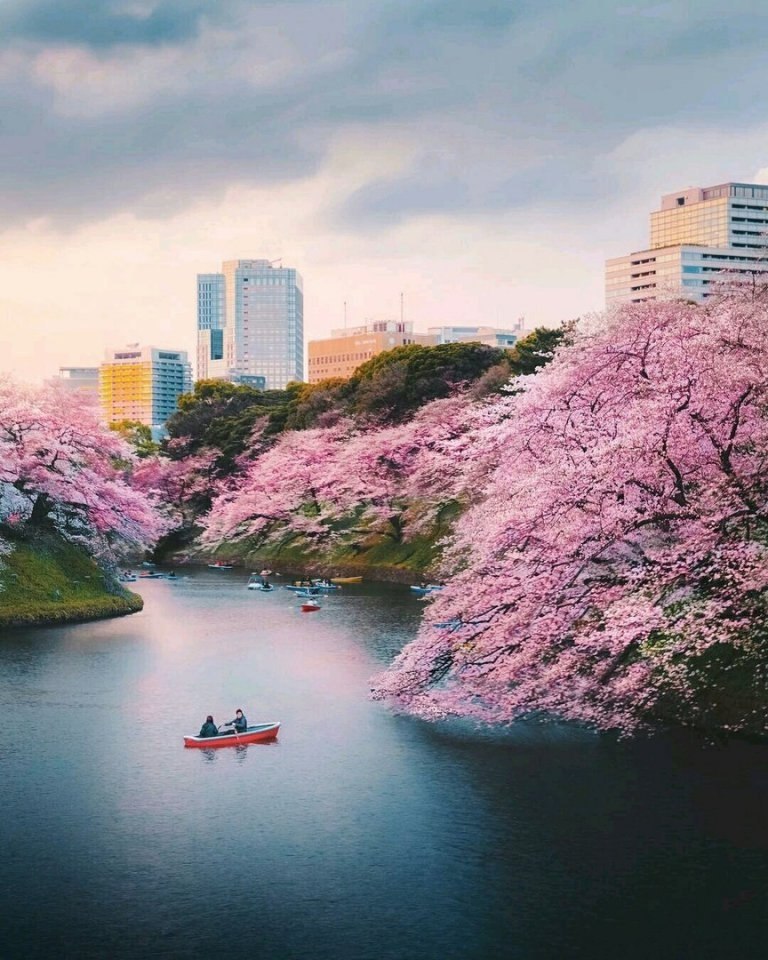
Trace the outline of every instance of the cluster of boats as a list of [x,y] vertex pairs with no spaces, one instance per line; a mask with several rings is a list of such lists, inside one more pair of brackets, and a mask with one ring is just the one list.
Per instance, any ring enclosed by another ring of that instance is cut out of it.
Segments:
[[[342,585],[362,582],[362,576],[352,577],[315,578],[296,581],[294,583],[285,585],[285,589],[294,593],[302,601],[300,606],[301,612],[315,612],[321,609],[319,599],[322,594],[329,594],[340,589]],[[258,574],[252,573],[246,589],[262,592],[271,592],[276,588],[267,578],[272,571],[262,571]]]
[[137,582],[139,580],[149,579],[156,580],[166,580],[175,581],[180,579],[175,572],[172,571],[165,573],[153,570],[143,571],[139,575],[130,570],[125,570],[119,574],[118,578],[120,582],[125,583]]

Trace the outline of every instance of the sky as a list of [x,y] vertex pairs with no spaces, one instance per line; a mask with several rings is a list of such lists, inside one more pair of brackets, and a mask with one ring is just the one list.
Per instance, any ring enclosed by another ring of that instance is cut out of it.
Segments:
[[196,273],[216,271],[224,259],[265,258],[298,268],[304,279],[306,337],[318,338],[343,325],[345,301],[349,325],[399,316],[401,292],[405,316],[419,329],[443,323],[552,325],[603,307],[603,260],[647,245],[648,215],[664,192],[727,181],[768,182],[768,111],[765,106],[768,7],[755,0],[621,3],[614,0],[74,0],[0,0],[0,369],[32,381],[52,375],[60,365],[97,365],[105,348],[135,342],[195,350]]

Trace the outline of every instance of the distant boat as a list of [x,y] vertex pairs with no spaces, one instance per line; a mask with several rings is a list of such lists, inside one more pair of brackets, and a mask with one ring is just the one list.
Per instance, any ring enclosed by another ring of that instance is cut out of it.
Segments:
[[214,563],[209,563],[208,567],[212,569],[227,570],[234,568],[232,564],[228,564],[221,562],[216,562]]
[[128,574],[123,574],[118,577],[119,581],[125,583],[135,582],[140,578],[135,574],[132,573]]
[[152,570],[140,574],[140,579],[165,579],[165,575],[157,571]]
[[363,576],[351,576],[349,577],[334,577],[330,578],[332,584],[350,584],[359,583],[363,581]]
[[213,737],[184,736],[184,747],[208,748],[227,746],[273,740],[277,738],[280,725],[280,722],[271,722],[248,726],[245,732],[238,734],[230,729]]
[[153,562],[147,561],[143,561],[141,565],[146,568],[151,568],[156,566],[157,565]]
[[423,586],[413,585],[410,586],[410,591],[419,596],[424,596],[442,590],[443,586],[436,584],[428,584]]
[[310,597],[310,598],[305,599],[300,608],[302,612],[315,612],[320,610],[321,608],[320,604],[315,600]]

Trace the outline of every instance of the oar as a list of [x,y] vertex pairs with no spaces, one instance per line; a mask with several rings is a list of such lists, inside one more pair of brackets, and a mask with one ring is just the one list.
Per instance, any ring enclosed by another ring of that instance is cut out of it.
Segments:
[[239,738],[240,733],[234,725],[234,720],[229,722],[224,725],[233,728],[229,731],[227,731],[228,735],[232,735],[233,734]]

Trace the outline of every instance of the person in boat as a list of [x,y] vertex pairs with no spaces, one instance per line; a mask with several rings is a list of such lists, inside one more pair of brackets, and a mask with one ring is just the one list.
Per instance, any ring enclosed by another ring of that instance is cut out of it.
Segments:
[[247,720],[243,713],[242,709],[238,708],[236,711],[236,715],[235,719],[229,722],[227,726],[231,725],[237,733],[245,733],[247,730]]
[[202,726],[199,735],[200,738],[205,738],[217,736],[219,732],[213,720],[212,715],[208,715],[205,722]]

